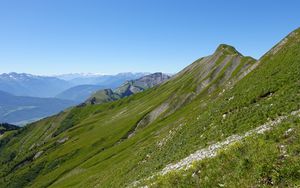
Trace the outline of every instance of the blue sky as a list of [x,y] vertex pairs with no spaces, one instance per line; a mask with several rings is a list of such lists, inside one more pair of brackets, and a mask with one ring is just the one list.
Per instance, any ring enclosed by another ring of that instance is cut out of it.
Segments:
[[76,72],[85,72],[111,74],[122,72],[153,72],[160,71],[170,73],[175,73],[191,63],[197,58],[211,54],[221,42],[235,46],[241,53],[258,58],[291,31],[300,26],[300,1],[296,0],[190,0],[25,0],[0,0],[0,72],[23,72],[46,75]]

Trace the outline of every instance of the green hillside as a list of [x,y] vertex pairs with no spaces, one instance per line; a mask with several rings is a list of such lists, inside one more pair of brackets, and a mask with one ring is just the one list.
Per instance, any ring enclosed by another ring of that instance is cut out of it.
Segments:
[[300,28],[292,33],[258,60],[244,56],[233,47],[221,44],[213,54],[199,59],[163,84],[126,98],[99,105],[78,106],[51,117],[41,120],[0,139],[0,187],[138,187],[142,186],[155,187],[291,187],[300,186],[300,127]]

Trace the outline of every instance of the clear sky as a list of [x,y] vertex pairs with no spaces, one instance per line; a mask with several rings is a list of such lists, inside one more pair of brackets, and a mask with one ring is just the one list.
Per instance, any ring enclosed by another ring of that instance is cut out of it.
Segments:
[[175,73],[191,63],[197,58],[211,54],[221,42],[235,46],[241,53],[258,58],[291,31],[300,26],[300,0],[294,0],[145,0],[12,0],[0,0],[0,72],[23,72],[46,75],[76,72],[86,72],[112,74],[120,72],[151,72],[160,71],[170,73]]

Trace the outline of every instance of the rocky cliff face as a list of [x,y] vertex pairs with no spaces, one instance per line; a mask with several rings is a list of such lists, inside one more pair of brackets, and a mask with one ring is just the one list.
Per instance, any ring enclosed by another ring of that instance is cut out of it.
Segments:
[[88,99],[86,103],[91,104],[99,104],[110,101],[114,101],[119,99],[122,98],[127,97],[136,93],[138,93],[150,88],[151,88],[164,82],[171,78],[167,75],[162,73],[155,73],[153,74],[147,75],[135,80],[131,80],[126,82],[122,85],[114,90],[109,89],[101,90],[100,90],[94,94]]

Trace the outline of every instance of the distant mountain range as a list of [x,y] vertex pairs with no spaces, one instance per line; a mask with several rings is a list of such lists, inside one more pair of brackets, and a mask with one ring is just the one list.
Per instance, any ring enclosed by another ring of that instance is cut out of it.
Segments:
[[67,74],[61,74],[53,75],[53,77],[56,77],[63,80],[67,80],[67,81],[82,77],[87,77],[85,78],[92,77],[96,77],[103,76],[103,74],[97,73],[71,73]]
[[[98,91],[98,95],[103,92],[103,89],[108,88],[114,90],[118,88],[117,94],[119,98],[145,89],[151,87],[156,84],[154,80],[148,80],[146,85],[146,80],[141,82],[137,80],[142,77],[144,79],[149,78],[144,76],[148,73],[122,73],[114,75],[84,74],[77,74],[59,75],[55,77],[45,76],[39,76],[23,73],[5,73],[0,75],[0,122],[6,122],[21,125],[28,123],[59,112],[71,106],[79,104],[88,99]],[[132,83],[132,86],[126,90],[128,83]],[[129,81],[127,80],[135,80],[137,81]],[[132,89],[136,87],[134,92]],[[112,95],[108,95],[108,97],[112,97]]]
[[75,85],[75,86],[68,89],[60,93],[55,96],[56,98],[73,100],[78,102],[82,102],[89,98],[92,94],[101,89],[109,88],[114,89],[118,87],[128,80],[134,80],[142,77],[151,73],[121,73],[114,75],[108,75],[92,74],[90,73],[86,74],[80,73],[76,73],[78,74],[72,74],[58,75],[57,78],[62,79],[69,82],[70,84]]
[[62,75],[58,75],[57,78],[62,79],[76,86],[81,85],[99,85],[108,88],[115,88],[119,86],[125,82],[125,81],[130,80],[137,79],[143,76],[150,74],[151,73],[133,73],[130,72],[126,73],[121,73],[114,75],[110,75],[90,74],[74,74]]
[[3,91],[19,96],[45,97],[52,97],[65,90],[73,86],[74,85],[64,80],[59,79],[55,77],[42,76],[38,76],[29,74],[21,73],[17,73],[11,72],[13,73],[5,73],[0,75],[0,90]]
[[[70,74],[51,76],[39,76],[30,74],[22,73],[17,73],[13,72],[9,73],[0,74],[0,91],[7,92],[17,96],[45,97],[57,97],[65,99],[65,98],[77,101],[78,100],[82,101],[86,99],[91,93],[91,88],[95,88],[92,92],[96,91],[102,88],[115,88],[119,86],[128,80],[137,79],[150,73],[121,73],[114,75],[85,74]],[[76,92],[78,92],[78,89],[84,89],[79,92],[78,96],[76,96]],[[69,94],[71,96],[65,96]]]

